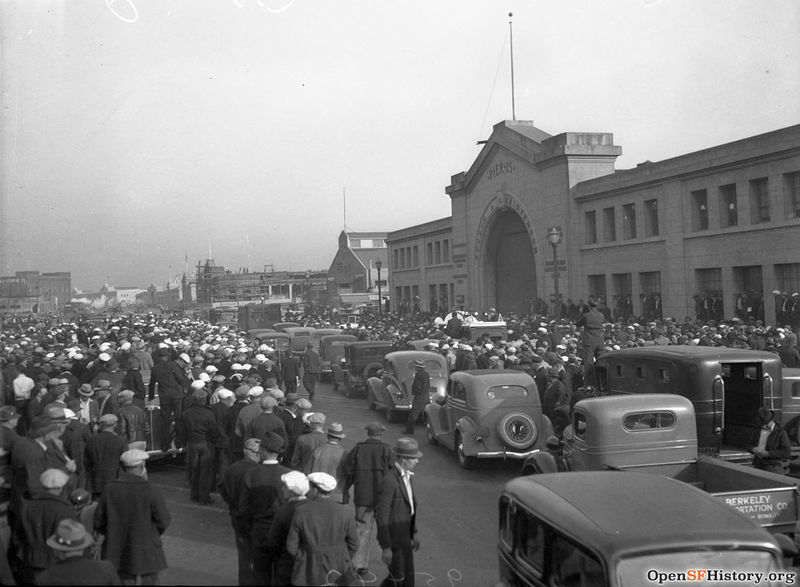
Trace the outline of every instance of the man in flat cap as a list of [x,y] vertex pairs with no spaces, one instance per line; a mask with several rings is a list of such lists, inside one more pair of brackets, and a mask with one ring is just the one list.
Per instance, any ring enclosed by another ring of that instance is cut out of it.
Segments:
[[35,579],[36,575],[51,566],[55,561],[52,551],[48,547],[46,541],[52,534],[61,520],[68,518],[76,519],[77,515],[64,493],[69,477],[63,470],[51,468],[44,471],[40,476],[40,481],[43,491],[25,504],[21,517],[21,525],[23,538],[24,558],[27,573],[31,573],[27,579]]
[[268,538],[268,546],[274,554],[274,576],[276,585],[291,585],[294,558],[286,548],[286,541],[297,506],[305,503],[310,489],[310,484],[306,475],[298,471],[290,471],[280,476],[283,483],[283,503],[277,508]]
[[375,509],[384,477],[394,464],[394,457],[390,446],[381,440],[385,428],[380,422],[373,422],[366,425],[367,439],[358,443],[349,453],[345,463],[345,484],[343,491],[346,500],[351,485],[354,489],[355,517],[359,541],[359,547],[353,558],[353,564],[358,574],[364,574],[368,569],[371,556],[371,549],[376,537]]
[[416,494],[412,480],[413,471],[422,455],[415,439],[402,437],[397,440],[396,446],[392,449],[396,457],[395,465],[384,478],[376,507],[376,516],[378,528],[378,541],[382,551],[382,561],[388,566],[389,574],[385,584],[396,586],[414,586],[414,569],[413,552],[419,549],[419,542],[416,537],[417,530],[416,526],[417,504]]
[[98,500],[107,484],[116,479],[118,474],[121,455],[128,450],[128,444],[126,440],[118,435],[115,430],[118,423],[118,417],[112,414],[107,414],[100,417],[99,424],[100,428],[98,432],[90,437],[87,442],[85,463],[93,497]]
[[295,511],[286,541],[286,549],[295,559],[292,575],[292,585],[321,585],[325,584],[350,585],[354,579],[351,560],[358,547],[358,538],[354,519],[351,511],[335,501],[332,496],[337,486],[336,478],[324,472],[316,472],[308,474],[308,480],[317,496]]
[[102,559],[113,563],[123,583],[130,584],[153,585],[157,583],[158,573],[168,566],[160,537],[170,524],[171,518],[164,499],[160,492],[147,481],[146,461],[149,457],[145,451],[134,449],[125,452],[120,456],[121,471],[119,478],[108,484],[98,504],[94,520],[94,529],[105,536],[102,551]]
[[268,546],[268,538],[276,507],[280,503],[282,482],[280,477],[290,470],[279,464],[279,457],[285,449],[285,439],[278,434],[269,432],[260,442],[260,464],[249,469],[243,476],[239,507],[246,530],[249,534],[252,546],[253,569],[257,585],[270,585],[273,566],[273,555]]
[[248,470],[257,465],[260,459],[260,439],[250,438],[243,443],[244,456],[228,466],[223,475],[219,488],[220,496],[228,504],[232,527],[233,527],[238,555],[238,575],[239,585],[255,585],[255,578],[252,568],[252,545],[250,537],[250,528],[246,515],[240,511],[241,494],[243,487],[243,479]]
[[325,415],[320,412],[316,412],[308,415],[307,421],[310,427],[309,431],[299,436],[296,441],[294,451],[291,460],[291,467],[296,470],[300,470],[306,474],[311,473],[311,461],[315,450],[326,442],[327,436],[324,430],[326,419]]

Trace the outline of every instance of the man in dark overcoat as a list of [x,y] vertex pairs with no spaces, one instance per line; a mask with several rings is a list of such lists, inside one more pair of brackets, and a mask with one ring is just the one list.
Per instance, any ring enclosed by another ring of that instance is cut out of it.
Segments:
[[285,448],[285,439],[276,433],[271,433],[261,439],[260,464],[249,469],[243,476],[239,508],[245,526],[245,530],[249,532],[252,548],[253,569],[257,585],[271,585],[273,557],[268,547],[268,539],[276,508],[281,503],[281,476],[290,470],[279,464],[278,458]]
[[116,479],[119,471],[121,455],[128,450],[128,444],[126,440],[116,434],[115,429],[118,423],[118,418],[112,414],[107,414],[100,417],[100,431],[89,438],[86,445],[85,462],[93,496],[95,500],[99,498],[107,484]]
[[213,499],[209,496],[211,489],[213,464],[214,442],[220,436],[215,415],[207,405],[208,395],[203,388],[195,390],[192,394],[192,404],[184,410],[177,424],[176,443],[181,447],[186,446],[186,467],[190,488],[190,499],[205,505],[213,503]]
[[170,448],[171,436],[170,432],[173,420],[177,423],[182,412],[182,403],[187,389],[191,383],[184,371],[176,362],[171,360],[169,349],[163,348],[158,351],[158,360],[151,372],[148,393],[148,399],[152,401],[158,391],[161,422],[161,450],[166,451]]
[[253,438],[244,441],[244,457],[231,464],[224,472],[219,488],[222,499],[228,504],[232,527],[233,527],[238,555],[238,577],[239,585],[246,586],[255,585],[255,579],[252,568],[252,549],[249,522],[246,516],[239,510],[243,485],[242,481],[247,471],[258,465],[260,457],[260,440]]
[[409,413],[404,434],[413,435],[415,423],[422,414],[426,405],[429,401],[430,387],[430,377],[425,368],[425,361],[417,359],[412,362],[415,372],[414,378],[411,386],[412,398],[412,407]]
[[319,379],[321,370],[321,364],[320,357],[314,349],[312,344],[308,343],[302,360],[303,372],[303,384],[308,394],[310,402],[314,400],[315,388],[316,384]]
[[413,470],[422,454],[418,448],[418,444],[413,438],[399,437],[393,451],[397,459],[394,466],[384,478],[376,507],[376,516],[378,528],[378,541],[382,551],[382,561],[388,566],[389,574],[385,584],[397,587],[401,586],[414,587],[414,569],[413,552],[419,549],[419,542],[416,537],[416,527],[417,501],[412,480]]
[[384,477],[393,465],[394,459],[390,446],[381,440],[385,427],[377,421],[366,425],[367,439],[355,445],[348,455],[345,465],[345,484],[343,491],[346,500],[351,485],[354,489],[354,498],[356,527],[359,540],[359,547],[353,558],[353,565],[359,574],[365,573],[368,568],[371,555],[371,547],[376,537],[375,510],[379,493]]
[[168,567],[162,543],[161,536],[170,524],[171,518],[162,494],[154,487],[148,483],[145,462],[149,456],[146,452],[134,449],[124,452],[120,458],[122,471],[118,479],[108,484],[99,502],[94,519],[94,530],[106,536],[103,545],[102,559],[112,561],[123,582],[138,582],[143,585],[156,585],[159,572]]

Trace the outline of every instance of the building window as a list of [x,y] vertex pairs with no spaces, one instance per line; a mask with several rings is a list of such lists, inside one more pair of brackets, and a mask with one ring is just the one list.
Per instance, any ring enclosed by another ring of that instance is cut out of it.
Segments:
[[800,263],[793,263],[789,264],[781,264],[775,265],[776,280],[780,291],[789,294],[800,290]]
[[414,245],[412,250],[413,256],[413,266],[418,268],[419,264],[418,246]]
[[406,267],[406,263],[405,248],[401,248],[400,251],[400,268],[403,269]]
[[723,227],[738,226],[738,214],[737,199],[736,184],[729,184],[719,187],[720,201],[720,225]]
[[650,237],[659,235],[659,226],[658,203],[659,202],[655,199],[644,201],[645,231],[645,237]]
[[426,259],[427,265],[432,265],[433,263],[433,244],[429,242],[428,244],[427,242],[427,255]]
[[604,227],[604,242],[612,242],[616,240],[615,211],[613,207],[603,209]]
[[631,203],[632,204],[623,205],[623,238],[627,240],[637,238],[635,211],[635,204]]
[[443,245],[443,262],[448,263],[450,262],[450,244],[448,239],[442,241]]
[[399,250],[397,249],[393,249],[393,267],[396,268],[400,268],[399,261]]
[[784,198],[787,218],[792,219],[800,218],[800,172],[795,172],[784,175]]
[[599,274],[595,275],[587,275],[588,281],[589,297],[596,301],[601,299],[605,301],[606,295],[606,278],[605,274]]
[[768,182],[767,178],[760,178],[749,182],[750,186],[751,218],[751,223],[755,224],[770,221],[770,206],[768,188]]
[[708,230],[708,205],[707,190],[704,189],[691,192],[692,208],[692,230],[695,231]]
[[435,245],[435,264],[440,264],[441,262],[441,242],[436,240]]
[[374,239],[373,242],[373,247],[378,248],[382,248],[386,247],[385,241],[382,239]]
[[585,240],[585,244],[593,244],[597,243],[597,234],[596,211],[587,211],[585,214],[585,227],[584,232]]
[[359,239],[355,239],[351,238],[349,241],[349,247],[352,248],[360,248],[361,246],[361,240]]

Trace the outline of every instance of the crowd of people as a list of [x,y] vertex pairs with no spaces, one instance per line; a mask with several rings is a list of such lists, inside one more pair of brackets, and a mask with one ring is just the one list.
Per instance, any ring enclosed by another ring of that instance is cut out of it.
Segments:
[[[413,470],[420,455],[411,418],[403,436],[392,448],[382,441],[383,425],[368,424],[364,439],[347,452],[343,447],[344,427],[314,408],[314,388],[319,376],[319,358],[311,344],[302,352],[281,353],[240,331],[187,316],[110,315],[101,321],[41,319],[7,321],[0,335],[0,459],[3,555],[0,559],[0,583],[80,584],[154,583],[167,564],[160,536],[171,522],[163,495],[147,481],[147,462],[152,451],[184,453],[191,500],[202,506],[212,504],[216,493],[227,504],[239,553],[239,584],[348,584],[369,572],[370,550],[376,539],[388,569],[388,584],[412,584],[416,539]],[[720,322],[694,319],[610,322],[591,299],[574,320],[535,315],[502,317],[497,311],[426,314],[412,307],[402,314],[364,312],[354,324],[329,311],[286,316],[302,324],[320,328],[341,327],[361,340],[388,340],[399,350],[421,339],[426,349],[445,355],[450,371],[481,368],[525,370],[536,380],[544,411],[558,427],[582,391],[593,386],[592,362],[600,354],[627,347],[675,344],[736,347],[776,352],[785,366],[800,367],[797,337],[791,325],[767,326],[756,320],[736,318]],[[466,326],[486,321],[506,324],[506,338],[465,339]]]

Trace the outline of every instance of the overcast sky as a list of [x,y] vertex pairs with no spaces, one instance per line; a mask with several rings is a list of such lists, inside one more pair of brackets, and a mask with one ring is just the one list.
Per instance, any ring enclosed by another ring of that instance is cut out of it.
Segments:
[[327,269],[335,253],[337,236],[343,225],[343,187],[346,191],[346,223],[351,230],[389,231],[450,215],[450,203],[444,191],[452,175],[469,168],[495,123],[511,117],[508,12],[512,10],[517,116],[552,134],[570,131],[611,132],[623,150],[617,169],[658,160],[800,123],[800,3],[795,0],[533,0],[520,1],[360,0],[0,0],[2,113],[2,197],[0,205],[0,276],[20,270],[72,271],[74,287],[95,291],[105,282],[120,286],[162,284],[209,255],[228,268]]

